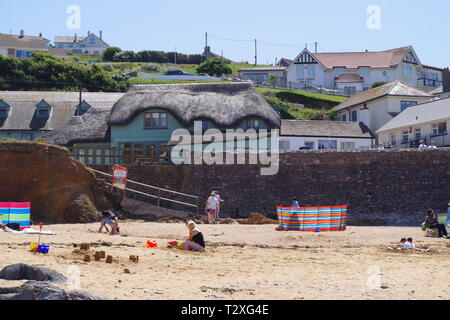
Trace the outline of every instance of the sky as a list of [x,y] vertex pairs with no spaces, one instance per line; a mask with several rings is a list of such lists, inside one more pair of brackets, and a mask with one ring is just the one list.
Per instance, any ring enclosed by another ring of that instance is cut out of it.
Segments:
[[[294,59],[307,46],[314,52],[314,42],[318,43],[318,52],[378,51],[412,45],[423,64],[441,67],[450,67],[450,42],[445,31],[449,26],[450,1],[446,0],[299,0],[280,0],[276,1],[256,0],[163,0],[32,0],[10,1],[0,0],[0,32],[18,34],[22,28],[27,35],[37,35],[42,32],[43,36],[51,40],[57,35],[86,35],[89,30],[98,35],[99,30],[103,30],[103,38],[110,46],[117,46],[124,50],[151,50],[174,51],[191,54],[203,52],[205,44],[205,32],[209,34],[209,44],[212,51],[235,61],[247,61],[254,63],[255,49],[254,39],[257,39],[258,64],[273,64],[277,58],[284,57]],[[73,6],[79,9],[79,15],[69,10]]]

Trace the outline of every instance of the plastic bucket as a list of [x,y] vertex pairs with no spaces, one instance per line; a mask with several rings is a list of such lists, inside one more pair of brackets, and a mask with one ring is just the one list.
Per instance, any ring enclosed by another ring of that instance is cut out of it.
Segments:
[[38,246],[38,252],[40,253],[47,254],[49,252],[50,246],[43,245],[39,245],[41,246]]

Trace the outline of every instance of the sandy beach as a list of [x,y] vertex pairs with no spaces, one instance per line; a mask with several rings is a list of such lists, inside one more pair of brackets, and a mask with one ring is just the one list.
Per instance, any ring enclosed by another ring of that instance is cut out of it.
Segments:
[[[187,252],[166,248],[167,241],[182,240],[188,235],[183,223],[153,223],[127,220],[121,223],[122,236],[113,236],[97,233],[99,223],[71,225],[48,225],[43,229],[57,232],[56,236],[42,236],[41,242],[51,246],[49,255],[39,255],[28,252],[29,242],[37,242],[38,235],[0,233],[0,268],[16,263],[24,263],[52,268],[68,276],[80,271],[80,289],[107,299],[194,300],[270,299],[281,300],[350,299],[450,299],[450,240],[425,237],[420,228],[386,227],[350,227],[344,232],[315,233],[277,232],[274,225],[200,225],[207,243],[206,253]],[[91,243],[92,254],[101,250],[114,257],[113,264],[94,261],[87,263],[82,260],[84,256],[74,244]],[[390,250],[402,237],[413,237],[417,247],[424,251]],[[10,281],[0,280],[0,287],[19,286],[24,281]],[[149,249],[142,247],[148,239],[159,243],[158,248]],[[139,255],[139,264],[129,261],[129,255]],[[69,289],[69,284],[57,285]]]

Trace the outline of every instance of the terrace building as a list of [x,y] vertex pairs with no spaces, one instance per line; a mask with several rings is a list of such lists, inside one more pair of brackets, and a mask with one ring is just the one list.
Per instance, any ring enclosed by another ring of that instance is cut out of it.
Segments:
[[78,37],[76,33],[75,36],[56,36],[53,41],[54,45],[58,48],[77,54],[81,54],[102,55],[103,53],[109,46],[103,39],[103,34],[101,30],[98,36],[93,33],[89,32],[86,37],[79,36]]
[[47,52],[62,57],[66,56],[66,51],[51,47],[50,40],[43,38],[42,33],[38,36],[33,36],[25,35],[24,31],[22,30],[19,35],[7,34],[0,34],[0,55],[18,58],[31,58],[32,53],[36,51],[41,52]]

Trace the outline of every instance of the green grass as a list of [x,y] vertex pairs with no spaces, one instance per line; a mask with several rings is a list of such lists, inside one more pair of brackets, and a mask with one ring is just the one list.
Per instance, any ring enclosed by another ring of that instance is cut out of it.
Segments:
[[348,97],[342,96],[330,95],[305,91],[299,90],[284,90],[265,88],[256,88],[256,90],[260,92],[269,91],[277,93],[281,92],[288,93],[294,95],[298,95],[310,98],[312,98],[335,103],[341,103],[349,99]]
[[[245,68],[255,68],[254,64],[247,64],[237,63],[235,64],[230,64],[229,66],[232,70],[232,75],[234,76],[238,76],[239,74],[238,69]],[[257,65],[256,67],[272,67],[274,66],[262,65]]]
[[205,81],[199,80],[195,81],[177,80],[160,80],[152,79],[146,80],[139,78],[132,78],[127,81],[131,85],[142,85],[163,84],[171,84],[192,83],[204,83],[223,82],[221,81]]

